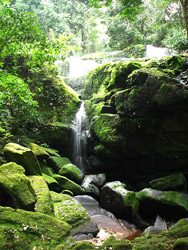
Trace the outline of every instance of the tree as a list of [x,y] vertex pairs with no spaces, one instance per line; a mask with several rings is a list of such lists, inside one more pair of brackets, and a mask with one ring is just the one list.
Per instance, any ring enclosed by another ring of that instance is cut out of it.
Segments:
[[[142,0],[119,0],[122,4],[124,8],[122,12],[122,15],[126,17],[130,20],[135,20],[136,15],[137,15],[142,11],[144,2],[146,1]],[[162,6],[170,5],[172,3],[180,3],[182,7],[183,14],[185,27],[187,35],[187,40],[188,38],[188,0],[160,0],[156,1]],[[91,6],[100,7],[102,6],[111,4],[113,0],[105,0],[107,1],[99,0],[90,0],[90,4]]]

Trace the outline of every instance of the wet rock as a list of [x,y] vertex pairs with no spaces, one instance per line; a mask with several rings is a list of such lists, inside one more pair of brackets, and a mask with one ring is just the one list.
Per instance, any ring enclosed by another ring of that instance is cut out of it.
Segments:
[[102,187],[101,192],[101,203],[103,207],[104,208],[118,216],[120,216],[124,218],[131,218],[137,213],[138,207],[139,204],[137,199],[135,193],[126,189],[126,185],[118,181],[117,181],[107,183]]
[[80,184],[82,181],[84,177],[84,173],[76,166],[72,164],[67,164],[63,165],[59,171],[59,173],[58,174],[66,177],[70,179],[75,182]]
[[32,150],[15,143],[8,143],[4,148],[3,150],[5,157],[8,160],[6,161],[14,162],[24,167],[25,171],[26,171],[26,175],[42,175],[42,174],[39,163],[37,159]]
[[186,180],[185,176],[181,173],[177,173],[167,176],[163,177],[150,181],[149,186],[150,184],[151,188],[164,191],[167,190],[185,190],[186,188]]

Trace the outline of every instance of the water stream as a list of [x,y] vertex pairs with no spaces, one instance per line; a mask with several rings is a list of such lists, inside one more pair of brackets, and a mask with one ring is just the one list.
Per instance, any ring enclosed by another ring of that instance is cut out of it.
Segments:
[[72,158],[72,162],[83,171],[86,169],[86,145],[88,134],[89,133],[87,127],[87,118],[85,109],[84,104],[86,103],[82,102],[80,107],[77,113],[76,114],[74,119],[72,123],[73,135],[73,147]]

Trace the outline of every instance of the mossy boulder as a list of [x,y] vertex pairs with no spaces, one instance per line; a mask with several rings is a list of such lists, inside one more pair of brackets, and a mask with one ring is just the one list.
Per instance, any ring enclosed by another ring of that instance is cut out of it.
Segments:
[[188,237],[183,238],[177,239],[173,245],[173,250],[187,250],[188,248]]
[[26,175],[42,175],[39,163],[37,159],[32,150],[15,143],[7,143],[3,149],[4,155],[7,160],[7,161],[14,162],[24,167],[25,171],[26,171]]
[[47,184],[50,190],[55,191],[59,191],[60,193],[61,189],[57,181],[51,176],[44,174],[42,174],[42,177],[43,179]]
[[40,213],[36,212],[32,212],[19,209],[14,209],[7,207],[0,207],[0,250],[11,249],[21,249],[25,250],[42,249],[40,248],[47,249],[62,249],[65,244],[68,235],[72,226],[63,221],[58,220],[53,217]]
[[43,161],[41,160],[49,158],[50,155],[48,153],[45,149],[34,143],[31,143],[30,141],[29,146],[30,148],[33,152],[39,161]]
[[43,175],[44,174],[45,174],[49,176],[53,177],[53,176],[55,173],[54,169],[48,166],[47,167],[47,163],[43,162],[41,163],[40,164],[41,169]]
[[148,218],[154,218],[158,215],[159,215],[167,220],[178,219],[188,216],[188,195],[184,193],[173,191],[161,191],[149,188],[146,188],[136,193],[136,196],[139,201],[139,208],[138,213]]
[[67,190],[71,191],[74,195],[78,194],[82,194],[84,193],[84,189],[81,186],[65,177],[60,175],[55,174],[53,177],[58,183],[60,188],[63,190]]
[[52,156],[48,158],[47,162],[48,166],[52,167],[57,174],[61,168],[65,165],[67,164],[71,164],[71,162],[68,158],[64,157],[60,157]]
[[138,209],[139,203],[134,192],[126,189],[126,185],[118,181],[113,181],[115,182],[110,182],[105,184],[101,189],[101,194],[100,192],[102,206],[107,210],[113,213],[118,216],[122,216],[128,220],[136,214]]
[[52,216],[54,216],[54,208],[53,203],[49,189],[47,183],[44,181],[42,176],[30,176],[28,177],[33,188],[37,196],[37,202],[36,202],[34,210],[38,212],[46,214]]
[[72,226],[73,227],[74,227],[85,222],[85,221],[89,221],[90,219],[86,209],[80,205],[81,204],[77,202],[77,200],[70,196],[66,194],[57,193],[52,191],[51,192],[52,199],[54,203],[54,205],[55,217],[60,220],[62,220],[66,222]]
[[150,181],[149,184],[151,188],[164,191],[169,190],[185,190],[186,188],[186,180],[185,176],[181,173],[177,173],[175,174],[171,174],[173,175],[166,176]]
[[27,210],[33,210],[37,199],[36,195],[33,189],[29,180],[24,173],[25,173],[25,169],[22,166],[18,165],[14,162],[11,162],[0,166],[0,187],[3,197],[3,199],[4,205],[13,207],[14,208],[21,208]]
[[82,181],[84,177],[84,173],[76,166],[72,164],[67,164],[63,165],[59,171],[59,173],[58,174],[66,177],[80,184]]

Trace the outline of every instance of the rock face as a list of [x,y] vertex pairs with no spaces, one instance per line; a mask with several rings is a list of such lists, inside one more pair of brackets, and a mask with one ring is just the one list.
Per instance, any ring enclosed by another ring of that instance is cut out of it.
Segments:
[[8,161],[11,161],[16,163],[24,167],[27,175],[42,175],[39,163],[37,159],[32,150],[29,149],[18,144],[14,143],[7,143],[9,144],[5,145],[4,149],[3,149],[5,157]]
[[[99,168],[101,172],[107,173],[107,177],[119,180],[128,180],[135,186],[140,189],[143,181],[148,182],[155,178],[178,172],[186,173],[188,156],[188,114],[188,86],[179,82],[176,78],[181,72],[187,69],[187,65],[188,55],[184,56],[178,56],[168,57],[159,61],[154,61],[147,59],[125,63],[121,63],[107,64],[97,68],[90,73],[85,88],[86,110],[91,123],[90,129],[91,137],[88,146],[88,153],[90,162],[91,170]],[[108,105],[108,109],[104,108]]]

